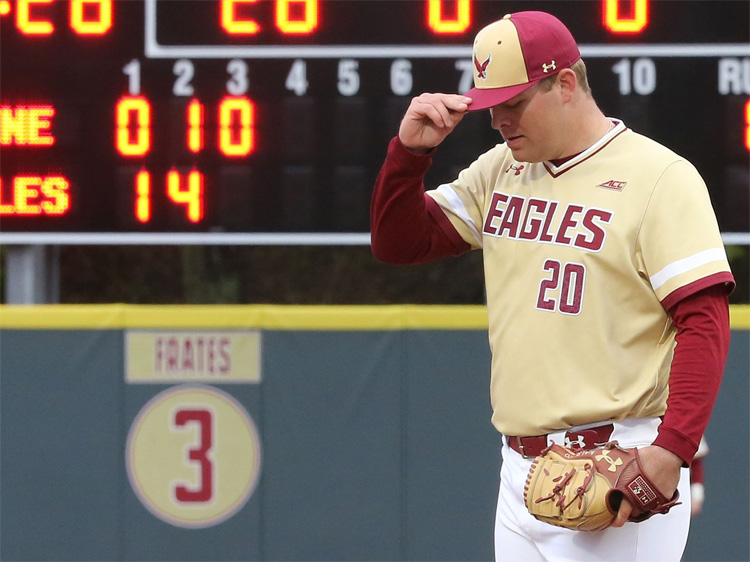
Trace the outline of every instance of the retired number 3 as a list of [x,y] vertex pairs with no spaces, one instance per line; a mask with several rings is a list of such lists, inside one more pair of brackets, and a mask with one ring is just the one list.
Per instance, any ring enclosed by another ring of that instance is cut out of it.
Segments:
[[576,315],[581,312],[586,270],[582,264],[574,263],[561,264],[558,260],[547,259],[543,267],[544,271],[549,272],[549,276],[541,281],[539,291],[536,308],[553,312],[558,311],[564,314]]
[[211,412],[205,409],[179,409],[175,415],[175,427],[181,428],[191,423],[197,424],[199,437],[197,447],[189,448],[187,452],[187,461],[194,463],[198,470],[199,474],[197,487],[191,487],[185,484],[179,484],[174,487],[174,497],[178,502],[189,503],[203,503],[211,501],[214,496],[214,490],[213,463],[211,459],[211,454],[213,446],[213,417]]

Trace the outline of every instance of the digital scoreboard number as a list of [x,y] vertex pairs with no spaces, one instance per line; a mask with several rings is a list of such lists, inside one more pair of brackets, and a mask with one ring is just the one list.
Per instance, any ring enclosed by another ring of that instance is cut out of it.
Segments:
[[[192,240],[230,239],[260,233],[367,234],[370,192],[387,147],[411,98],[424,91],[464,92],[472,86],[471,42],[478,29],[510,12],[533,9],[552,12],[567,24],[579,42],[596,99],[606,115],[622,118],[626,125],[665,144],[694,163],[708,183],[723,233],[747,235],[750,138],[750,8],[748,1],[579,0],[567,1],[411,0],[0,0],[0,243],[35,243],[54,234],[62,244],[72,234],[85,243],[106,235],[114,243],[155,240],[156,235],[193,236]],[[427,180],[434,186],[451,179],[477,156],[502,139],[490,127],[487,111],[469,115],[440,148]]]

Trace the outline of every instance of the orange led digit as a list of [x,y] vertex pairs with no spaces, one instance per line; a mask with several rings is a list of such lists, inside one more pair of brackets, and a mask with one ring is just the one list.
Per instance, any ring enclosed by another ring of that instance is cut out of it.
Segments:
[[750,98],[745,104],[744,108],[745,120],[745,146],[748,151],[750,151]]
[[258,0],[221,0],[220,9],[221,26],[225,31],[231,35],[252,35],[256,34],[260,31],[260,27],[258,23],[251,19],[238,19],[236,13],[236,5],[249,4],[255,4]]
[[[286,34],[309,34],[317,28],[319,15],[318,0],[277,0],[276,5],[276,14],[275,16],[277,28]],[[301,12],[301,16],[293,17],[291,11]]]
[[219,149],[225,155],[231,157],[247,156],[254,150],[254,105],[249,99],[243,96],[225,96],[219,106]]
[[53,23],[47,20],[41,19],[38,15],[33,20],[31,15],[32,6],[43,4],[51,4],[54,0],[18,0],[16,6],[16,27],[23,33],[29,35],[50,35],[55,29]]
[[54,107],[49,105],[40,105],[38,106],[0,106],[0,146],[16,145],[49,146],[55,144],[55,136],[49,132],[55,112]]
[[119,153],[125,156],[142,156],[149,152],[151,135],[151,109],[148,100],[140,96],[124,96],[118,102],[116,108],[116,147]]
[[620,17],[620,0],[603,0],[604,4],[604,26],[614,33],[639,33],[649,24],[649,0],[629,0],[628,2],[632,7],[630,17]]
[[193,223],[199,223],[203,218],[204,211],[203,208],[203,174],[197,171],[192,171],[188,174],[185,189],[182,185],[182,179],[180,173],[174,170],[170,170],[167,175],[167,194],[170,199],[177,204],[186,205],[186,215],[189,221]]
[[[80,35],[102,35],[108,32],[112,26],[112,0],[71,0],[70,5],[70,26]],[[95,8],[96,13],[96,17],[89,19],[84,18],[84,12],[87,7]]]
[[148,171],[142,170],[136,174],[136,190],[135,213],[136,219],[141,223],[146,223],[150,221],[151,217],[151,177]]
[[204,110],[203,106],[199,100],[193,99],[189,104],[187,110],[188,131],[187,132],[187,146],[191,153],[199,153],[204,147]]
[[465,32],[471,26],[471,0],[455,0],[451,3],[455,4],[455,17],[448,19],[444,16],[444,0],[429,0],[428,5],[428,25],[435,33],[442,34],[456,34]]

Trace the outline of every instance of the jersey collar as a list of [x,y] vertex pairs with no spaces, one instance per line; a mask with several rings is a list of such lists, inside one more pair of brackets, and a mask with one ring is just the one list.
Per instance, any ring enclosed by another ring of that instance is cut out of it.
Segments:
[[552,161],[544,161],[543,165],[551,176],[556,177],[569,170],[575,166],[588,159],[601,150],[616,137],[628,129],[621,120],[613,118],[609,118],[613,125],[604,136],[587,149],[556,166]]

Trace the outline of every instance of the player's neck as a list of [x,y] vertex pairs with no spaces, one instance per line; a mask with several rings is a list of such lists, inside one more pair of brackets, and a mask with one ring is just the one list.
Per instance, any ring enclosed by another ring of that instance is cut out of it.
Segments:
[[596,105],[592,101],[585,110],[579,113],[571,120],[567,137],[571,141],[566,146],[559,157],[553,160],[554,162],[567,160],[583,152],[595,144],[607,134],[613,128],[614,123],[606,117]]

